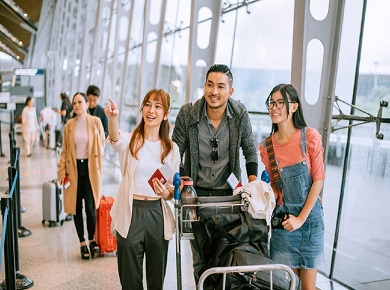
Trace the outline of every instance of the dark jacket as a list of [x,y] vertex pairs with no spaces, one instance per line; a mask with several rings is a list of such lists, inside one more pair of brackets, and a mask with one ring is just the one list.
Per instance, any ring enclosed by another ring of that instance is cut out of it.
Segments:
[[104,129],[105,137],[106,139],[108,135],[108,119],[104,112],[104,108],[99,105],[97,105],[94,109],[93,116],[95,116],[99,117],[102,123]]
[[[241,147],[246,161],[246,167],[248,175],[257,175],[258,165],[258,152],[255,143],[249,116],[243,104],[242,104],[229,97],[227,105],[232,113],[232,117],[228,118],[229,136],[229,161],[230,171],[234,173],[239,180],[241,180],[240,155],[240,149]],[[198,126],[200,119],[200,114],[206,102],[204,96],[193,104],[189,103],[182,106],[177,116],[173,132],[172,139],[178,146],[180,151],[182,162],[180,175],[184,176],[188,176],[192,177],[196,186],[199,165]]]

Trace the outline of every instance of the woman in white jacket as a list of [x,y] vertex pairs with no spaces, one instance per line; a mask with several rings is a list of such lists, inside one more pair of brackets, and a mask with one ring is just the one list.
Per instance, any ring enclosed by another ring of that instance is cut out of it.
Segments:
[[37,135],[39,131],[37,116],[36,110],[34,106],[34,100],[31,96],[27,96],[25,103],[26,105],[22,112],[22,134],[24,142],[24,145],[27,157],[31,157],[31,151],[34,145]]
[[174,231],[174,221],[172,212],[166,201],[173,198],[172,177],[168,177],[168,183],[164,184],[157,178],[153,178],[149,185],[149,180],[156,170],[166,163],[170,166],[173,172],[179,172],[180,158],[178,146],[172,142],[169,136],[170,128],[168,117],[170,105],[170,98],[167,92],[155,89],[148,92],[143,101],[141,107],[142,120],[132,133],[120,131],[118,123],[118,108],[112,99],[108,99],[110,103],[105,107],[105,112],[108,117],[108,126],[109,132],[108,141],[119,154],[123,178],[111,212],[113,226],[116,230],[117,244],[118,270],[122,289],[143,289],[143,259],[145,254],[146,262],[146,279],[148,289],[162,289],[166,270],[168,247],[168,241],[172,239]]

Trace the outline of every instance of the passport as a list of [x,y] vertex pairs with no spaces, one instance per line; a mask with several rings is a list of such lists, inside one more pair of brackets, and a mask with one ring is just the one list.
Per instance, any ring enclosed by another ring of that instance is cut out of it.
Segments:
[[171,178],[173,174],[173,172],[169,164],[167,163],[166,162],[163,166],[155,171],[148,181],[149,184],[152,188],[154,190],[153,184],[152,180],[155,178],[158,178],[162,184],[165,184],[169,178]]
[[70,183],[68,174],[66,174],[66,175],[63,182],[63,188],[66,189],[70,186]]

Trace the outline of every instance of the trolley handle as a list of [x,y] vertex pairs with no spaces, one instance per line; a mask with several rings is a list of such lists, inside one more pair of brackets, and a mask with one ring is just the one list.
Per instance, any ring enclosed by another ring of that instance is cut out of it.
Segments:
[[223,285],[222,289],[226,289],[226,273],[238,273],[251,272],[255,273],[259,271],[270,271],[270,289],[274,288],[273,287],[273,283],[272,272],[276,270],[282,270],[288,273],[290,277],[290,285],[289,290],[296,290],[296,278],[294,273],[291,268],[285,265],[281,264],[269,264],[265,265],[253,265],[239,266],[219,267],[215,267],[207,269],[201,276],[199,280],[198,286],[198,290],[203,290],[204,283],[207,277],[211,275],[218,274],[223,274]]

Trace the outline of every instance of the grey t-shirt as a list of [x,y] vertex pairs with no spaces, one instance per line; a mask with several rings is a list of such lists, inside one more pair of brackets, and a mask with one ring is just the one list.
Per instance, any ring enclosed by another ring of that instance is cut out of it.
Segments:
[[[227,182],[227,180],[230,174],[229,163],[229,132],[227,120],[229,113],[228,109],[216,132],[214,127],[207,116],[206,111],[206,107],[205,105],[200,119],[199,126],[199,168],[196,186],[213,189],[229,189],[230,187]],[[218,139],[218,146],[217,150],[218,154],[218,161],[213,161],[211,157],[211,153],[213,149],[209,141],[214,137]]]

